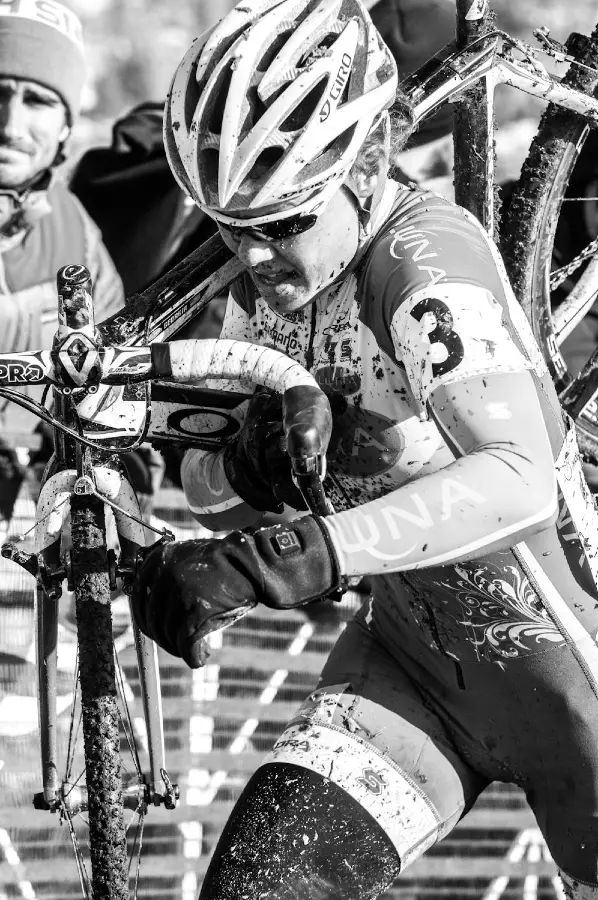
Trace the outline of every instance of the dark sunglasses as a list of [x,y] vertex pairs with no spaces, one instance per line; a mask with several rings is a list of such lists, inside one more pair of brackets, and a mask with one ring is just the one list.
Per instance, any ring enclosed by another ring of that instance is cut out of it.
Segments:
[[240,242],[243,236],[247,235],[259,240],[278,242],[308,231],[316,224],[318,217],[315,213],[303,215],[297,215],[282,219],[249,226],[232,225],[220,219],[216,220],[221,228],[228,232],[235,242]]

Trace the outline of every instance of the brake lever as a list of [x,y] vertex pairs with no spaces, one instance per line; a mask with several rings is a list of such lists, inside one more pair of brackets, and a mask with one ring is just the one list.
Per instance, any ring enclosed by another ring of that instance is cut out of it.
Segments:
[[293,467],[293,478],[294,482],[300,491],[309,509],[313,514],[321,516],[326,516],[334,513],[334,507],[326,495],[323,484],[323,479],[317,472],[303,473],[297,473]]
[[332,433],[332,415],[328,398],[319,388],[303,385],[285,391],[283,398],[283,422],[288,452],[290,457],[294,482],[299,489],[310,511],[316,515],[325,516],[334,512],[332,505],[326,496],[323,485],[326,472],[326,453]]

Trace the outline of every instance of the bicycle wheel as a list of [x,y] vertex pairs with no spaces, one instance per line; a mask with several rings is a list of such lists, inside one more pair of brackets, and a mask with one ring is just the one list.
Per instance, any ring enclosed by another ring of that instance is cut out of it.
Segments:
[[[116,589],[116,554],[106,544],[120,543],[119,572],[132,573],[138,548],[143,545],[143,526],[122,513],[106,528],[104,499],[98,496],[73,494],[74,472],[57,472],[41,487],[36,532],[37,555],[25,553],[8,544],[10,557],[37,576],[37,658],[40,741],[43,791],[34,795],[34,807],[57,814],[66,828],[53,838],[57,850],[45,864],[44,876],[55,881],[75,875],[58,858],[74,858],[84,900],[134,900],[147,885],[147,872],[141,880],[141,855],[143,846],[149,806],[175,810],[180,792],[167,773],[157,647],[132,624],[128,599]],[[121,498],[127,507],[134,496],[127,481]],[[59,587],[66,574],[70,593],[60,599]],[[64,503],[71,498],[70,530]],[[105,477],[107,472],[99,467],[95,475]]]
[[[559,260],[558,266],[564,278],[553,271],[555,264],[555,241],[571,177],[590,128],[581,115],[550,105],[544,114],[502,222],[501,248],[513,288],[528,317],[560,396],[580,369],[562,353],[562,344],[591,310],[598,292],[598,266],[594,263],[587,264],[585,252],[572,252],[569,257]],[[598,460],[598,406],[593,402],[587,404],[576,419],[580,447],[587,460]],[[589,94],[594,93],[598,84],[598,74],[572,65],[563,82]],[[588,66],[598,66],[598,28],[575,55]],[[584,290],[567,305],[567,298],[576,281],[566,281],[566,275],[582,273]],[[593,248],[588,246],[588,259]]]
[[84,738],[90,849],[94,900],[126,900],[129,896],[126,834],[124,820],[120,751],[120,720],[117,702],[116,674],[113,649],[111,599],[105,531],[104,506],[100,498],[74,495],[71,499],[72,566],[76,605],[77,630],[79,641],[79,675],[81,691],[81,709]]

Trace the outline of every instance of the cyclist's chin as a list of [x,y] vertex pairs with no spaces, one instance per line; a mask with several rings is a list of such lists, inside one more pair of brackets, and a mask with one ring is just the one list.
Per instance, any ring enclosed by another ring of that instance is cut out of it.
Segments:
[[309,290],[307,285],[296,280],[280,282],[276,284],[268,284],[261,280],[257,284],[257,278],[256,283],[260,294],[270,308],[279,313],[286,313],[298,311],[311,302],[315,293]]

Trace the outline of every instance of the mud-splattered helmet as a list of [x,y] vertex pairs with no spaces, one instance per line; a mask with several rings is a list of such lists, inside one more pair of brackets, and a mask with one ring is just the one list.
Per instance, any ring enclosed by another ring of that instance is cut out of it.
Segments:
[[180,186],[208,213],[230,219],[239,216],[264,222],[299,213],[317,213],[345,180],[367,135],[394,100],[397,84],[396,64],[360,0],[246,0],[239,4],[210,31],[195,40],[174,75],[165,110],[165,144],[169,163]]

